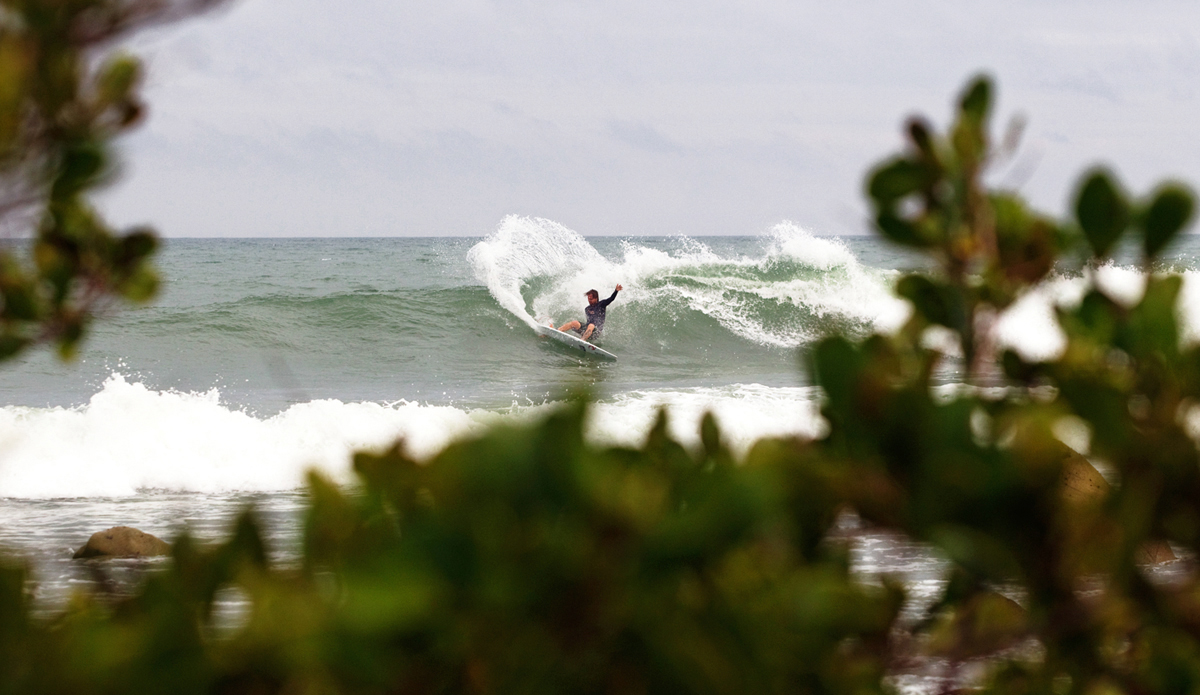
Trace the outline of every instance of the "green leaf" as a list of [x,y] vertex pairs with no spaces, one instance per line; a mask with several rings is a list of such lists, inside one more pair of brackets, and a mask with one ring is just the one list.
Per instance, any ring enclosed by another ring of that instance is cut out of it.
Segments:
[[1181,276],[1150,277],[1142,300],[1130,314],[1128,330],[1129,336],[1128,343],[1141,347],[1139,351],[1145,357],[1148,353],[1167,354],[1174,354],[1178,349],[1179,334],[1176,316],[1176,308],[1183,281]]
[[958,117],[951,131],[950,140],[959,159],[959,165],[965,173],[977,171],[987,158],[988,147],[986,126],[991,102],[991,83],[988,78],[981,76],[975,78],[968,86],[960,100]]
[[120,267],[139,261],[154,253],[158,246],[158,240],[153,231],[147,228],[137,228],[120,239],[114,255],[114,264]]
[[1097,259],[1106,256],[1113,247],[1129,224],[1130,210],[1124,196],[1106,171],[1096,170],[1086,178],[1077,198],[1076,215],[1079,223]]
[[1119,317],[1124,310],[1103,292],[1093,289],[1084,296],[1078,307],[1071,310],[1059,310],[1061,323],[1069,336],[1087,337],[1098,344],[1110,343],[1113,339]]
[[888,206],[905,197],[922,190],[929,180],[929,173],[926,167],[919,163],[905,158],[896,158],[875,170],[869,178],[868,195],[881,206]]
[[1193,194],[1186,188],[1177,184],[1169,184],[1159,190],[1142,216],[1141,225],[1144,235],[1144,248],[1147,258],[1155,256],[1190,222],[1194,212],[1195,204]]
[[134,57],[127,55],[120,55],[113,59],[101,69],[97,82],[99,95],[105,102],[110,104],[129,98],[131,92],[141,77],[141,63]]
[[897,286],[897,293],[902,297],[909,300],[917,311],[930,323],[961,331],[966,328],[966,318],[965,303],[955,289],[937,284],[925,276],[910,275],[901,279]]
[[69,360],[73,359],[77,352],[79,344],[83,337],[85,329],[81,319],[75,318],[65,322],[60,331],[58,338],[58,350],[60,358],[64,360]]
[[1006,376],[1013,382],[1029,385],[1043,375],[1043,369],[1041,365],[1028,363],[1017,353],[1011,349],[1004,351],[1001,360],[1001,366]]
[[995,581],[1008,581],[1021,576],[1021,565],[1010,548],[1003,541],[982,530],[961,525],[947,524],[932,528],[929,533],[930,541],[942,551],[950,559],[974,574]]
[[990,109],[992,88],[991,80],[987,77],[981,75],[973,79],[964,92],[960,102],[960,111],[963,116],[978,122],[985,120]]
[[716,456],[720,448],[720,441],[721,437],[718,425],[712,411],[707,411],[701,420],[700,429],[701,440],[707,456],[711,458]]
[[108,158],[106,148],[103,143],[83,141],[71,143],[64,148],[56,179],[53,184],[52,197],[58,200],[63,200],[75,195],[87,188],[99,184],[107,172]]
[[854,386],[857,381],[859,362],[859,354],[855,347],[843,337],[831,337],[820,342],[813,353],[814,371],[817,383],[823,388],[832,408],[844,412],[850,412],[854,396]]
[[151,300],[157,293],[160,283],[157,273],[145,268],[140,268],[128,276],[116,287],[121,296],[132,302],[141,303]]
[[232,536],[226,550],[242,561],[258,569],[266,569],[268,561],[266,548],[262,538],[262,534],[257,519],[252,511],[248,509],[239,514]]
[[931,163],[936,163],[936,154],[934,148],[930,125],[924,119],[915,117],[909,120],[907,127],[907,131],[913,144],[925,159]]
[[4,300],[3,315],[4,319],[27,321],[38,320],[39,314],[37,301],[31,287],[25,284],[14,284],[0,290]]
[[0,334],[0,360],[7,359],[15,355],[28,346],[30,342],[26,339],[12,334]]
[[889,212],[881,212],[876,219],[876,225],[883,235],[892,241],[902,245],[922,248],[932,245],[921,233],[916,225],[904,220]]

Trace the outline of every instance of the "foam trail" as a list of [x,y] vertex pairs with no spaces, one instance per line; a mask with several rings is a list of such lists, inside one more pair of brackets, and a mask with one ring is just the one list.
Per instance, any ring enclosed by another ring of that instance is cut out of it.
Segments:
[[[497,422],[522,422],[542,417],[554,403],[492,411],[439,407],[404,402],[389,405],[321,400],[296,405],[274,417],[262,418],[223,406],[215,389],[205,393],[158,392],[114,374],[85,406],[68,409],[0,408],[0,498],[128,497],[149,489],[206,493],[292,490],[303,485],[305,473],[314,468],[341,482],[351,480],[349,461],[353,450],[383,448],[402,436],[411,455],[426,460],[454,439],[479,433]],[[808,389],[740,385],[723,388],[633,392],[594,407],[588,425],[588,439],[603,444],[641,444],[661,405],[671,407],[672,432],[689,447],[698,445],[698,421],[705,410],[714,410],[730,445],[741,454],[759,436],[818,433],[822,426]]]

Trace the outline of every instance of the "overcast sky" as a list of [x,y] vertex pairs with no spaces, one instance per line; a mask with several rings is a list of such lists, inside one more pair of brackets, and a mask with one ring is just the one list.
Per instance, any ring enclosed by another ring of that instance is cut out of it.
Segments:
[[970,76],[983,69],[998,79],[997,131],[1016,112],[1029,119],[1022,155],[1005,175],[1046,212],[1064,212],[1077,174],[1090,163],[1109,162],[1138,193],[1165,175],[1200,184],[1200,1],[1144,0],[1140,2],[1020,0],[856,0],[851,2],[739,0],[560,2],[453,0],[422,2],[298,0],[243,0],[232,9],[140,37],[133,46],[149,65],[150,120],[124,142],[125,177],[102,200],[114,223],[151,222],[167,237],[487,235],[507,213],[550,218],[584,234],[755,234],[788,219],[818,234],[854,234],[866,231],[862,178],[870,164],[900,148],[903,117],[920,111],[945,124],[955,95]]

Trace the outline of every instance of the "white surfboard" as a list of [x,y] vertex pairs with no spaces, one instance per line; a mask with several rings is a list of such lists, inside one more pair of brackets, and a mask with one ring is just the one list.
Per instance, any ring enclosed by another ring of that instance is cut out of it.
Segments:
[[597,346],[583,340],[578,336],[558,330],[549,326],[535,325],[535,330],[539,335],[553,339],[588,356],[615,361],[617,357],[613,354],[602,349]]

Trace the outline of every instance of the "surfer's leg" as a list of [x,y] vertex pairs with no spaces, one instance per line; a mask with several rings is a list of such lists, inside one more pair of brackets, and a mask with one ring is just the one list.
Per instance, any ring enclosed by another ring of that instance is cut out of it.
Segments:
[[579,329],[581,325],[579,321],[573,320],[563,325],[559,330],[564,332],[568,330],[575,330]]
[[594,324],[588,324],[586,331],[582,335],[582,339],[586,341],[590,338],[593,333],[595,328]]

